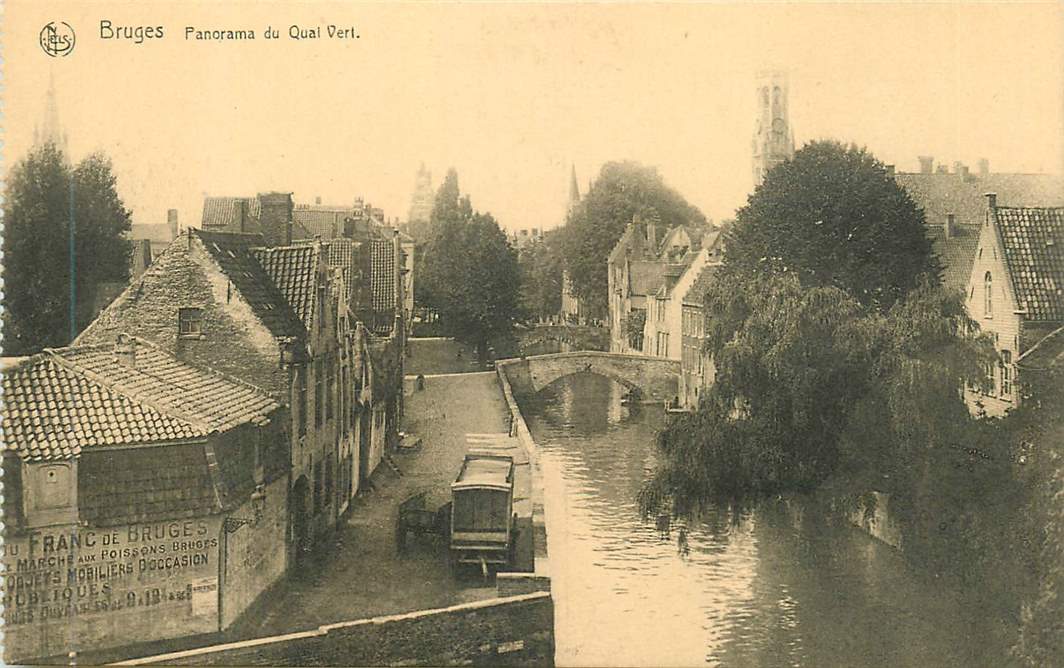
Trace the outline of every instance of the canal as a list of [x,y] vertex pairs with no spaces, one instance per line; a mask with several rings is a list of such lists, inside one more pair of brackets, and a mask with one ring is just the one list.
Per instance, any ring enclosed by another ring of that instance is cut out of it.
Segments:
[[653,439],[665,416],[656,406],[630,410],[620,404],[624,388],[598,375],[580,374],[559,380],[522,405],[528,425],[540,447],[542,464],[548,478],[550,532],[557,611],[557,665],[888,666],[998,666],[1008,664],[1007,650],[984,613],[964,594],[909,567],[891,548],[851,528],[822,521],[775,503],[735,516],[725,510],[711,510],[695,521],[672,525],[667,534],[640,517],[636,495],[655,462]]

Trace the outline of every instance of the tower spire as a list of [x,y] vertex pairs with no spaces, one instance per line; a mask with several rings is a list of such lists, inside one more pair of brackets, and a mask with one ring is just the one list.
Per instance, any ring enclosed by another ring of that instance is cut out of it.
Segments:
[[568,211],[570,212],[580,203],[580,193],[575,168],[575,164],[573,164],[571,170],[571,176],[569,192],[568,207]]
[[60,125],[54,78],[54,72],[49,71],[49,83],[45,98],[45,107],[40,126],[35,127],[34,136],[36,145],[52,143],[66,155],[67,149],[67,138]]

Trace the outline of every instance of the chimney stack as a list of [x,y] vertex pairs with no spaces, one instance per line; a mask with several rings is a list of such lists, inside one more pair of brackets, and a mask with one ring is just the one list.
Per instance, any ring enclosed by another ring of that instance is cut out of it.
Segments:
[[978,165],[979,175],[984,177],[989,175],[990,172],[989,167],[989,160],[985,158],[980,158]]
[[268,193],[259,193],[258,198],[260,205],[260,226],[266,247],[284,246],[290,245],[292,241],[292,218],[293,206],[292,193],[272,192]]
[[315,204],[320,206],[322,203],[322,199],[320,196],[316,196],[315,199]]
[[176,239],[179,233],[178,214],[178,209],[169,209],[167,213],[167,219],[171,240]]
[[934,161],[933,156],[917,156],[920,164],[920,174],[931,174],[933,171],[933,165]]
[[117,335],[113,351],[115,361],[127,367],[136,367],[136,344],[134,339],[124,332]]
[[946,219],[944,234],[945,238],[950,238],[954,235],[955,229],[955,213],[948,213]]
[[886,173],[889,177],[894,178],[895,174],[895,165],[891,164],[885,166]]
[[984,194],[987,200],[987,205],[989,210],[992,211],[996,210],[997,206],[997,193],[989,192]]

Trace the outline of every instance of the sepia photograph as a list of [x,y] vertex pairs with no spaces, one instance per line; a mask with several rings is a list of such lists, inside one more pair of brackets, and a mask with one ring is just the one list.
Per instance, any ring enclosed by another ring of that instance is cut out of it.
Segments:
[[1057,2],[689,2],[9,0],[0,5],[2,136],[0,411],[2,461],[0,658],[4,665],[407,666],[948,668],[1064,666],[1064,4]]

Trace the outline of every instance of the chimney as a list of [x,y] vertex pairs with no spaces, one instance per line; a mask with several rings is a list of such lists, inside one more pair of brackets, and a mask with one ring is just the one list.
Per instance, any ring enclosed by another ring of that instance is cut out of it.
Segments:
[[997,194],[992,192],[987,192],[985,196],[987,200],[987,206],[989,211],[995,211],[997,207]]
[[134,339],[126,333],[119,333],[116,339],[113,351],[115,361],[124,366],[131,367],[136,367],[136,344]]
[[234,203],[235,211],[235,218],[236,232],[244,233],[246,229],[246,222],[248,203],[246,199],[236,199]]
[[315,204],[320,206],[322,202],[322,198],[320,196],[316,196],[315,199]]
[[917,156],[920,164],[920,174],[931,174],[933,170],[933,165],[934,161],[933,156]]
[[259,193],[258,198],[260,205],[260,225],[266,247],[270,247],[290,245],[292,240],[292,218],[293,206],[292,193],[272,192],[268,193]]
[[955,231],[955,213],[948,213],[946,219],[944,234],[945,238],[950,238],[954,235]]
[[886,173],[890,178],[894,178],[895,174],[895,165],[891,164],[885,166]]
[[178,209],[169,209],[167,213],[167,219],[171,240],[176,239],[179,233],[178,214]]
[[989,167],[989,160],[985,158],[979,158],[978,165],[979,175],[984,177],[989,175],[990,172]]

